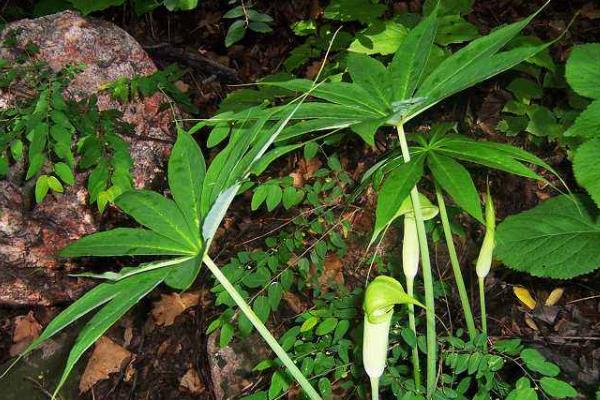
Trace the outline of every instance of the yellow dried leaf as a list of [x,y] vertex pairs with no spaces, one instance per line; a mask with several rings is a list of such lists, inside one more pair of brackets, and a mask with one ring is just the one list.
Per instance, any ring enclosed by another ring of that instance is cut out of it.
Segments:
[[80,381],[79,388],[81,393],[86,392],[98,382],[108,378],[111,373],[118,372],[131,357],[131,353],[127,350],[114,342],[108,338],[103,336],[96,343],[95,347]]
[[553,306],[558,303],[558,302],[562,297],[564,290],[563,288],[555,288],[550,294],[546,300],[545,303],[546,306]]
[[533,319],[528,315],[526,315],[525,318],[525,322],[528,327],[535,331],[539,331],[539,328]]
[[531,310],[535,309],[535,308],[537,304],[536,300],[532,297],[528,289],[525,288],[521,286],[514,286],[513,291],[515,295],[521,302],[522,303]]

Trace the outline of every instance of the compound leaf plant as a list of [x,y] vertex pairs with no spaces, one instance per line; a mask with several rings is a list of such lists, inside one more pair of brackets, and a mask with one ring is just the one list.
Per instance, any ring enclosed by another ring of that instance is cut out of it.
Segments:
[[19,357],[23,357],[63,329],[95,309],[99,309],[83,328],[70,352],[65,368],[55,391],[55,396],[82,355],[103,333],[142,298],[162,283],[179,290],[185,290],[194,282],[203,263],[208,267],[248,319],[265,339],[311,399],[320,399],[319,395],[255,314],[208,255],[212,239],[229,206],[243,183],[254,170],[259,160],[274,159],[266,151],[295,111],[296,105],[288,114],[288,118],[275,126],[265,127],[266,118],[252,122],[250,127],[233,132],[227,145],[215,158],[207,170],[200,148],[189,133],[180,129],[168,165],[168,181],[172,199],[153,191],[143,190],[127,192],[117,198],[116,205],[144,228],[118,228],[86,236],[63,249],[61,255],[65,257],[83,257],[156,256],[160,259],[133,267],[127,267],[118,272],[107,272],[100,274],[86,273],[81,275],[106,279],[57,316],[42,333]]

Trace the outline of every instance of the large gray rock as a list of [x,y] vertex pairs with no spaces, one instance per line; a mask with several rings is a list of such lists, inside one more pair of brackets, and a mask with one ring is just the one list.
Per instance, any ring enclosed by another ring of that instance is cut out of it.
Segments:
[[[66,274],[75,266],[57,257],[57,252],[68,243],[97,230],[102,221],[95,208],[87,205],[86,173],[78,173],[76,184],[67,188],[63,194],[49,194],[42,204],[31,206],[23,174],[23,166],[16,165],[11,168],[7,179],[0,180],[0,304],[25,305],[49,305],[72,300],[80,295],[87,285],[83,280],[67,278]],[[66,92],[74,98],[81,99],[97,92],[100,86],[121,77],[131,78],[140,75],[148,75],[156,71],[155,65],[138,43],[126,32],[109,22],[80,17],[77,13],[69,11],[31,20],[23,20],[8,24],[0,36],[0,43],[10,34],[16,34],[17,46],[0,45],[0,58],[14,60],[19,49],[31,42],[40,48],[35,60],[44,60],[54,70],[58,71],[68,65],[85,64],[85,68],[71,83]],[[124,120],[135,126],[135,136],[127,137],[134,162],[134,183],[136,187],[151,186],[160,175],[172,141],[172,112],[158,107],[167,99],[160,93],[122,106],[105,93],[99,93],[98,100],[99,109],[120,109],[124,114]],[[9,107],[14,101],[13,94],[0,91],[0,107]]]

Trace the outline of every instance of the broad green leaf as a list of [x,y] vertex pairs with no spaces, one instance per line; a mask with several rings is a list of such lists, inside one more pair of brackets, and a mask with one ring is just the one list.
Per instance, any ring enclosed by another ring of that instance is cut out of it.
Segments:
[[572,50],[566,65],[566,79],[569,84],[576,92],[582,96],[600,100],[600,43],[588,43],[581,45],[575,46]]
[[57,176],[65,183],[69,185],[70,185],[74,184],[75,180],[74,174],[73,173],[70,167],[66,164],[62,162],[61,162],[54,164],[54,170]]
[[96,233],[84,237],[64,248],[60,253],[61,256],[67,257],[97,256],[101,257],[135,255],[195,255],[196,251],[191,249],[187,246],[171,240],[163,236],[149,230],[134,228],[117,228],[112,230]]
[[407,35],[388,68],[392,79],[393,97],[395,101],[412,98],[415,91],[427,64],[437,29],[437,14],[435,11],[430,15],[424,19],[414,28]]
[[48,182],[48,178],[50,178],[46,175],[41,175],[37,178],[35,186],[35,199],[38,204],[42,202],[47,194],[50,188]]
[[117,283],[119,292],[101,309],[87,323],[78,336],[76,341],[71,349],[63,372],[60,380],[55,390],[55,395],[59,391],[77,362],[85,352],[89,348],[120,318],[132,307],[136,304],[146,295],[162,282],[167,272],[168,271],[155,271],[152,273],[137,275],[129,279]]
[[590,195],[598,207],[600,207],[600,138],[598,138],[584,143],[577,148],[573,162],[573,170],[577,181]]
[[587,210],[594,205],[584,197],[580,196],[574,198],[563,195],[546,201],[531,210],[506,218],[497,228],[496,239],[497,243],[495,254],[506,266],[537,276],[559,279],[568,279],[591,272],[600,266],[600,222]]
[[323,320],[317,327],[315,333],[319,336],[321,336],[325,335],[334,331],[338,323],[338,319],[336,318],[331,317]]
[[200,206],[202,186],[206,172],[206,165],[201,150],[191,135],[179,130],[177,139],[168,162],[168,177],[171,194],[188,222],[192,221],[192,232],[199,232],[201,215],[200,210]]
[[549,377],[544,377],[540,380],[540,384],[545,393],[551,397],[560,399],[577,397],[577,392],[573,386],[564,381]]
[[246,26],[244,20],[237,20],[232,23],[228,29],[225,39],[225,47],[229,47],[239,41],[245,36],[246,32]]
[[376,21],[371,24],[364,30],[356,34],[356,39],[350,45],[348,51],[370,55],[377,54],[386,55],[395,53],[407,35],[407,30],[403,25],[398,23],[393,20]]
[[480,36],[477,27],[458,15],[447,15],[439,18],[439,27],[436,35],[435,42],[441,46],[447,46],[450,44],[454,44],[461,43],[472,40]]
[[531,370],[539,373],[543,375],[552,377],[557,376],[560,372],[560,368],[554,364],[547,361],[543,355],[536,349],[524,349],[521,353],[521,358],[527,368]]
[[130,191],[126,192],[117,198],[115,202],[117,206],[127,214],[134,218],[138,223],[167,238],[187,246],[192,251],[200,249],[199,231],[192,231],[185,217],[177,206],[175,202],[153,191],[143,190],[138,191]]
[[479,195],[469,172],[462,165],[451,158],[437,154],[434,152],[429,153],[427,160],[428,166],[432,172],[435,180],[452,198],[456,203],[460,207],[476,219],[483,223],[483,216],[481,208]]
[[389,173],[384,182],[378,194],[376,210],[376,218],[373,236],[372,235],[371,243],[397,216],[398,211],[403,201],[409,195],[410,191],[417,183],[423,175],[424,163],[424,156],[419,156],[406,163],[400,165]]
[[574,136],[587,139],[600,137],[600,98],[592,102],[575,120],[575,121],[564,134],[566,136]]

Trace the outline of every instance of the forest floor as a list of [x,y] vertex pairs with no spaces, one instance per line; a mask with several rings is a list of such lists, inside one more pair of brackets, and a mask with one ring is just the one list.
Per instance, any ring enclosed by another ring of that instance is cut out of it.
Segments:
[[[261,35],[249,34],[243,41],[227,49],[223,44],[224,33],[221,23],[223,1],[203,0],[196,11],[171,14],[162,9],[138,19],[129,10],[100,13],[98,17],[114,22],[135,37],[149,53],[160,68],[175,62],[187,70],[183,79],[203,118],[214,114],[220,101],[239,84],[251,83],[264,76],[281,70],[281,63],[300,40],[288,29],[292,22],[311,16],[318,18],[323,9],[317,0],[258,2],[259,6],[275,18],[274,34]],[[86,394],[72,398],[91,399],[213,399],[213,384],[209,356],[217,351],[205,333],[208,324],[219,311],[209,290],[213,279],[203,272],[191,291],[198,296],[192,300],[196,306],[188,308],[169,325],[158,322],[152,315],[171,312],[168,295],[166,287],[156,291],[108,333],[117,341],[127,342],[130,350],[135,354],[124,371],[98,383]],[[600,281],[597,274],[563,282],[535,278],[503,268],[496,268],[488,284],[490,336],[501,338],[519,337],[538,348],[581,388],[597,391],[600,371]],[[559,170],[568,183],[574,182],[564,153],[552,145],[537,146],[519,137],[508,138],[494,130],[506,94],[499,83],[500,78],[487,82],[457,99],[450,99],[439,113],[440,119],[452,120],[457,115],[468,115],[475,123],[468,126],[470,135],[482,130],[498,141],[510,141],[534,152]],[[304,210],[280,211],[263,216],[254,211],[250,216],[249,199],[238,200],[227,220],[228,232],[218,247],[227,250],[216,257],[222,262],[237,251],[252,250],[254,242],[250,240],[280,227]],[[481,184],[488,179],[492,182],[499,219],[528,208],[549,197],[553,189],[533,182],[499,173],[488,176],[481,173],[475,179]],[[11,351],[18,342],[14,336],[15,329],[36,329],[37,324],[45,326],[61,307],[40,307],[0,307],[0,363],[8,362]],[[23,364],[1,384],[0,400],[16,398],[45,399],[52,385],[36,376],[42,360],[33,360]],[[469,20],[486,33],[492,27],[524,17],[537,8],[536,2],[494,1],[477,2]],[[529,29],[543,39],[553,39],[587,1],[554,1]],[[576,19],[566,40],[553,47],[553,57],[563,62],[571,45],[581,41],[600,41],[600,23]],[[356,141],[336,150],[345,158],[344,166],[352,176],[378,154],[378,149],[363,149]],[[466,233],[457,244],[465,259],[472,259],[478,251],[480,228],[465,220],[463,224]],[[360,255],[353,254],[343,261],[346,285],[361,285],[361,271],[368,267]],[[373,200],[366,197],[359,200],[361,220],[356,247],[364,246],[365,238],[372,226]],[[451,283],[452,275],[444,245],[435,244],[433,259],[439,280]],[[441,303],[438,316],[446,322],[451,315],[459,315],[459,303],[455,292],[449,291]],[[276,164],[268,173],[272,176],[285,176],[306,167],[293,156]],[[537,300],[535,309],[527,309],[514,295],[512,289],[515,284],[526,286]],[[557,305],[545,306],[544,302],[549,293],[558,286],[564,289],[564,295]],[[44,361],[43,367],[60,370],[65,349],[50,361]],[[298,74],[311,78],[323,60],[316,59]],[[464,269],[471,294],[476,294],[476,280],[471,268]],[[80,377],[75,375],[69,384],[71,393],[76,393]],[[403,7],[419,9],[419,0],[398,3]],[[72,332],[60,337],[67,343],[74,339]],[[195,371],[198,376],[181,379],[190,371]],[[87,361],[83,360],[76,375],[80,375]],[[24,378],[30,388],[22,389]],[[199,61],[193,54],[201,54]]]

